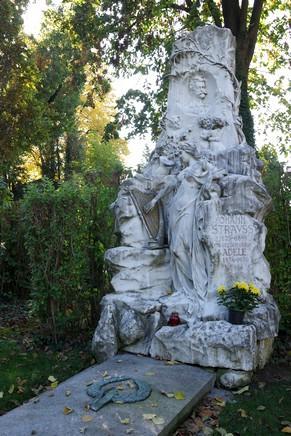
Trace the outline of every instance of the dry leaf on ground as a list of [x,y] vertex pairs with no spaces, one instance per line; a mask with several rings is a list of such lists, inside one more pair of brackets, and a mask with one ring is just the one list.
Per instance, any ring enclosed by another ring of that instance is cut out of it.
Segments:
[[286,433],[290,433],[291,435],[291,426],[288,426],[284,427],[281,431],[281,432]]
[[241,394],[248,391],[249,390],[249,386],[246,386],[237,391],[233,392],[235,394]]
[[15,391],[14,390],[15,387],[13,383],[9,388],[8,393],[11,394]]
[[63,412],[66,416],[67,415],[73,412],[73,409],[69,407],[65,406],[63,410]]
[[50,375],[48,378],[48,381],[52,383],[56,382],[57,380],[54,376]]
[[247,418],[248,416],[245,410],[240,408],[239,410],[238,408],[238,412],[239,412],[241,417],[243,418]]

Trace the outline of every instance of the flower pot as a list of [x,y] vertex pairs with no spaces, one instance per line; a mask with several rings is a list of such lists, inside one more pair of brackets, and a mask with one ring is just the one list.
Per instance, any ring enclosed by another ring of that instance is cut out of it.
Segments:
[[231,309],[229,309],[229,322],[236,325],[243,324],[243,321],[245,312],[235,310]]

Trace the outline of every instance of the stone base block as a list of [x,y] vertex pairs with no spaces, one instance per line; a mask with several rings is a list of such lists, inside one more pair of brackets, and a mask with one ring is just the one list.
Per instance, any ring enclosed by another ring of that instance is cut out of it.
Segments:
[[225,320],[201,321],[189,321],[186,316],[191,310],[191,305],[187,305],[185,301],[179,303],[185,314],[181,317],[183,323],[174,327],[167,326],[169,308],[173,308],[174,296],[154,297],[150,298],[148,293],[142,294],[138,292],[108,294],[102,301],[103,308],[101,318],[95,332],[92,345],[93,351],[98,361],[102,361],[116,354],[119,349],[123,349],[132,353],[145,355],[166,360],[176,360],[184,363],[195,364],[207,367],[218,367],[236,370],[251,371],[264,366],[270,357],[274,338],[277,334],[279,322],[279,312],[273,299],[270,295],[266,302],[247,316],[243,325],[233,325]]

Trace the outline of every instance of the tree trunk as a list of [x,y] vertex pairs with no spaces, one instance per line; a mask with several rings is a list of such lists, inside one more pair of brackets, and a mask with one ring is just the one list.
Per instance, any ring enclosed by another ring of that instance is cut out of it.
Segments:
[[254,124],[253,117],[251,112],[250,105],[248,90],[248,75],[249,71],[248,54],[248,40],[246,36],[242,37],[237,36],[236,61],[236,75],[237,79],[241,82],[241,95],[240,110],[240,114],[242,118],[243,126],[243,131],[245,135],[247,143],[251,146],[255,148],[255,137]]

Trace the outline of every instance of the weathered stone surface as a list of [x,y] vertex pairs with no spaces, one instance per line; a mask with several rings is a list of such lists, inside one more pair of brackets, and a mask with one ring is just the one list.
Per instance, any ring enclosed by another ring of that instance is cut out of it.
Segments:
[[144,337],[145,335],[145,327],[141,317],[139,317],[135,311],[128,309],[130,310],[123,311],[120,317],[118,327],[118,331],[119,337],[122,343],[126,345],[129,345]]
[[[214,383],[215,376],[207,371],[187,365],[168,365],[164,362],[128,354],[121,354],[99,365],[95,365],[76,375],[62,383],[53,392],[46,392],[40,395],[37,402],[32,401],[0,417],[0,436],[30,436],[34,434],[44,436],[78,436],[83,432],[89,436],[126,436],[130,428],[133,435],[154,436],[166,436],[173,433],[175,429],[191,412],[193,408],[211,389]],[[85,393],[89,382],[102,380],[105,371],[111,376],[131,376],[149,383],[153,389],[149,398],[142,402],[127,404],[109,404],[97,412],[88,411],[86,407],[91,398]],[[176,392],[182,390],[186,398],[178,401],[161,393],[163,392]],[[163,424],[155,424],[150,420],[145,420],[143,414],[153,414],[163,419]],[[63,414],[64,407],[71,407],[74,411],[68,415]],[[91,421],[83,422],[84,415],[90,416]],[[130,424],[124,425],[121,421],[128,418]],[[66,396],[67,389],[71,392],[70,397]]]
[[273,350],[273,345],[274,339],[275,338],[272,337],[264,339],[258,341],[257,344],[257,354],[256,367],[258,368],[262,368],[265,366],[269,359],[271,355]]
[[[270,208],[271,200],[261,178],[262,162],[258,160],[254,149],[247,144],[239,114],[240,98],[240,85],[235,76],[235,39],[229,29],[212,26],[204,26],[184,34],[174,43],[170,61],[169,88],[167,110],[161,122],[161,134],[147,164],[142,171],[123,183],[113,207],[116,219],[116,231],[119,235],[122,246],[108,250],[105,257],[113,272],[112,285],[116,293],[103,299],[104,311],[107,304],[111,307],[101,319],[101,327],[107,323],[110,327],[108,337],[97,327],[93,347],[97,356],[100,345],[102,356],[111,355],[117,347],[134,352],[208,366],[250,371],[265,364],[271,353],[273,338],[277,335],[280,315],[277,306],[268,292],[270,285],[269,265],[264,256],[266,230],[264,219]],[[246,315],[244,326],[233,326],[227,322],[228,310],[217,302],[217,287],[223,285],[229,289],[237,281],[251,282],[260,289],[264,303]],[[166,326],[172,312],[178,312],[182,325],[172,328]]]
[[252,311],[245,314],[244,321],[246,324],[250,324],[255,325],[258,340],[263,340],[269,338],[275,338],[278,334],[279,325],[280,317],[280,313],[278,308],[272,296],[269,294],[265,297],[266,299],[265,303],[260,305]]
[[248,385],[251,381],[252,377],[252,372],[240,371],[235,371],[231,370],[226,372],[220,377],[219,381],[222,386],[229,389],[234,389]]
[[92,342],[92,351],[98,361],[101,362],[115,355],[118,351],[118,338],[116,328],[115,310],[114,305],[108,304],[103,307],[100,320],[94,334]]
[[170,264],[169,249],[164,249],[150,250],[133,247],[118,247],[108,250],[106,253],[105,259],[111,266],[115,273],[111,282],[113,287],[116,292],[143,292],[148,291],[149,294],[158,296],[165,295],[171,286]]

